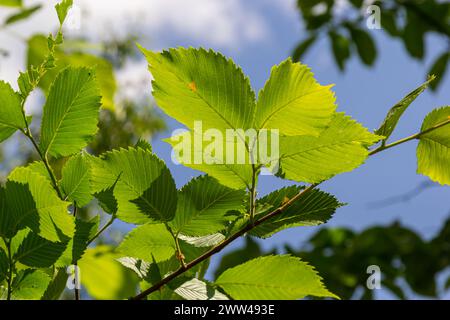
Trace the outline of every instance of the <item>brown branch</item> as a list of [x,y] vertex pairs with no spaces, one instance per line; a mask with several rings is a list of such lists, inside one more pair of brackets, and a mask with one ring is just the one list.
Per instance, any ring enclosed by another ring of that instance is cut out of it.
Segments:
[[[243,228],[235,233],[194,260],[182,266],[171,274],[149,288],[134,297],[130,298],[132,300],[140,300],[152,293],[156,291],[180,275],[219,252],[232,242],[266,221],[280,214],[295,202],[299,200],[304,195],[320,184],[320,182],[307,187],[281,206],[264,216],[258,219],[253,221],[250,219],[249,223]],[[418,139],[423,135],[450,124],[450,118],[425,130],[390,144],[382,146],[371,151],[367,154],[371,156],[385,150],[412,140]]]
[[219,252],[232,242],[266,221],[280,214],[295,202],[316,187],[319,184],[313,184],[303,190],[281,206],[261,218],[254,221],[250,221],[246,226],[237,232],[194,260],[181,267],[174,272],[144,291],[134,297],[130,300],[140,300],[152,293],[156,291],[177,277],[193,267],[209,258],[213,255]]

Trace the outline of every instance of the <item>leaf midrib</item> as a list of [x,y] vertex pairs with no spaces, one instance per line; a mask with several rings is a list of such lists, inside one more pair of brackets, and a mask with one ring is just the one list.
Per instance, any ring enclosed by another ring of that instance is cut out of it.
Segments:
[[75,102],[79,97],[81,93],[89,82],[90,82],[91,78],[92,77],[89,77],[80,88],[80,89],[73,99],[68,107],[63,114],[63,115],[55,130],[53,135],[48,145],[44,151],[45,156],[46,155],[50,149],[57,135],[60,128],[66,117],[72,109]]
[[[167,221],[167,220],[160,210],[153,206],[147,199],[143,197],[143,193],[139,192],[136,188],[134,188],[132,184],[128,183],[128,181],[124,180],[121,181],[130,189],[130,190],[136,194],[138,198],[143,200],[147,204],[160,216],[161,221]],[[140,209],[139,211],[141,211]]]
[[276,114],[283,109],[287,107],[291,104],[297,100],[302,99],[308,96],[321,90],[325,90],[323,89],[328,87],[323,87],[319,86],[319,87],[315,89],[310,91],[307,93],[296,97],[290,100],[284,104],[278,107],[278,108],[275,106],[276,109],[269,114],[264,121],[260,126],[262,128],[264,128],[265,124]]
[[82,176],[79,180],[79,181],[75,186],[72,191],[68,194],[66,194],[66,199],[67,199],[76,192],[79,186],[81,186],[82,183],[88,173],[88,170],[86,170]]
[[[217,110],[207,101],[205,97],[203,97],[197,90],[195,91],[189,91],[192,92],[198,96],[201,100],[205,102],[207,106],[211,109],[228,125],[237,132],[237,128],[236,128]],[[185,85],[188,86],[190,82],[188,82],[183,79],[176,73],[171,70],[170,69],[170,73],[174,75],[177,79]],[[244,143],[248,151],[248,146],[244,138],[238,133],[239,137]],[[254,108],[254,113],[256,112],[256,108]]]
[[359,143],[362,148],[362,143],[366,141],[363,139],[358,139],[356,140],[346,141],[334,143],[326,144],[319,145],[319,146],[304,150],[286,155],[279,156],[281,160],[282,159],[292,158],[298,155],[300,155],[304,153],[307,153],[311,151],[315,151],[324,148],[329,148],[342,145],[346,145],[354,143],[354,142]]
[[189,220],[185,223],[184,223],[182,227],[179,228],[178,232],[182,232],[185,228],[185,227],[190,225],[195,219],[207,210],[213,205],[224,198],[230,194],[234,192],[234,190],[229,190],[229,191],[214,199],[214,201],[210,202],[206,207],[200,210],[195,210],[195,212],[191,215]]

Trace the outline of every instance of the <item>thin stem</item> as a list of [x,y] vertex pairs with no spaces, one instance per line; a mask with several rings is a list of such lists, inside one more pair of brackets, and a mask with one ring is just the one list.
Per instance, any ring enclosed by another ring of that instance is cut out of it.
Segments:
[[171,227],[166,223],[165,222],[165,226],[166,228],[172,236],[175,243],[176,249],[176,256],[177,258],[180,262],[182,268],[185,268],[186,266],[185,262],[185,258],[184,254],[183,254],[180,246],[178,237],[179,233],[180,232],[174,233]]
[[185,269],[186,267],[185,258],[184,254],[183,254],[179,243],[178,234],[173,234],[172,232],[172,237],[173,235],[174,239],[176,245],[177,257],[180,262],[182,268]]
[[180,275],[219,252],[232,242],[245,234],[266,221],[281,213],[304,195],[308,193],[315,188],[319,184],[314,184],[309,186],[278,208],[261,218],[249,223],[243,228],[235,233],[231,236],[192,261],[186,264],[184,268],[181,267],[171,274],[167,276],[159,282],[132,298],[132,300],[140,300],[152,293],[156,291]]
[[412,140],[417,139],[424,135],[433,131],[449,124],[450,124],[450,119],[448,119],[431,127],[425,130],[394,142],[390,144],[382,145],[368,153],[370,154],[368,155],[373,155],[385,150],[396,146]]
[[88,246],[100,236],[108,227],[112,225],[116,218],[114,215],[112,215],[110,220],[92,237],[87,243],[87,247]]
[[44,164],[49,175],[54,188],[61,199],[64,200],[63,194],[62,193],[58,185],[57,180],[50,166],[47,156],[43,154],[34,138],[33,137],[29,129],[25,129],[27,130],[21,130],[24,135],[31,141],[40,158]]
[[[187,264],[183,267],[181,267],[151,287],[145,290],[131,299],[134,300],[139,300],[158,290],[165,285],[188,270],[210,258],[213,255],[219,252],[232,242],[266,221],[280,214],[295,202],[299,200],[303,196],[319,185],[321,183],[317,183],[309,186],[290,199],[281,206],[264,216],[247,224],[246,226],[206,252]],[[369,153],[369,156],[371,156],[385,150],[414,139],[420,138],[424,134],[429,133],[450,123],[450,119],[445,121],[423,131],[390,144],[383,145]],[[256,186],[255,168],[254,167],[251,191],[251,203],[254,203]],[[252,217],[252,208],[255,209],[255,206],[250,205],[250,214]]]

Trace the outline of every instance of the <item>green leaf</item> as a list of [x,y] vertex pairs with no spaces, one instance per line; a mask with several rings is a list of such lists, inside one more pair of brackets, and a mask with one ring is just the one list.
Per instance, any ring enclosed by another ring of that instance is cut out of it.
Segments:
[[295,137],[280,137],[280,169],[277,175],[283,178],[301,182],[317,183],[330,178],[337,174],[353,170],[364,162],[368,155],[368,151],[367,147],[375,143],[382,138],[371,133],[361,125],[342,113],[337,113],[334,117],[329,127],[318,137],[303,136]]
[[[242,189],[250,187],[252,174],[252,168],[248,159],[248,153],[244,144],[235,139],[231,141],[226,140],[222,149],[216,150],[209,153],[202,154],[211,143],[201,138],[203,132],[193,131],[186,131],[162,140],[168,143],[173,147],[173,155],[174,159],[183,165],[196,170],[202,171],[215,178],[222,184],[233,189]],[[237,159],[239,153],[245,153],[244,160],[240,165]],[[234,157],[228,154],[226,150],[234,150]],[[200,153],[196,148],[201,148]],[[205,154],[209,159],[205,160]],[[231,157],[228,162],[227,157]]]
[[0,82],[0,143],[8,138],[18,129],[22,129],[26,127],[26,124],[23,117],[21,103],[19,95],[16,93],[14,91],[8,83],[1,81]]
[[[0,143],[6,140],[14,134],[17,130],[16,128],[0,124]],[[29,126],[30,125],[32,121],[32,116],[28,116],[27,115],[26,120]]]
[[143,261],[143,260],[130,257],[123,257],[118,259],[117,260],[117,261],[127,268],[134,271],[141,279],[146,278],[149,271],[150,265],[150,263]]
[[77,207],[81,208],[89,203],[92,199],[90,187],[90,169],[89,162],[83,154],[77,154],[67,161],[62,170],[62,178],[60,184],[62,190],[66,198],[72,202],[76,202]]
[[101,158],[88,155],[86,155],[91,169],[90,184],[92,193],[98,201],[100,206],[106,213],[113,214],[117,213],[118,206],[116,198],[114,196],[114,189],[121,175],[116,176],[112,173],[106,168],[106,164]]
[[[159,263],[154,262],[149,265],[144,280],[140,284],[141,290],[144,290],[162,280],[163,277],[168,274],[179,268],[179,261],[174,257],[169,260],[164,261]],[[169,284],[146,297],[149,300],[171,300],[179,298],[173,291],[174,282],[178,283],[179,279],[178,278],[168,283]],[[190,274],[192,269],[184,274]]]
[[56,271],[44,294],[41,299],[42,300],[58,300],[61,296],[66,287],[69,274],[67,272],[65,268],[61,268]]
[[341,71],[345,70],[345,65],[346,61],[350,58],[350,41],[344,36],[331,30],[328,34],[331,44],[332,49],[336,63]]
[[[165,286],[160,289],[160,290],[156,291],[149,295],[144,299],[149,300],[154,300],[158,301],[165,300],[181,300],[181,298],[177,295],[174,292],[169,286]],[[151,287],[150,283],[146,281],[141,281],[139,285],[140,290],[141,292]]]
[[63,24],[66,18],[67,14],[69,10],[72,6],[73,4],[73,0],[64,0],[59,3],[55,5],[55,9],[56,9],[59,21],[61,25]]
[[47,178],[35,172],[28,168],[18,167],[9,175],[6,185],[8,202],[7,207],[11,210],[19,217],[19,221],[21,225],[27,226],[42,237],[51,241],[65,241],[73,236],[74,232],[74,220],[67,210],[69,203],[61,200],[57,195]]
[[52,266],[58,259],[62,254],[66,248],[67,243],[56,242],[52,242],[43,238],[38,236],[35,232],[29,232],[28,234],[20,245],[17,251],[14,256],[14,260],[19,262],[27,266],[31,267],[40,268],[44,268]]
[[211,247],[216,245],[223,241],[226,237],[223,234],[219,233],[215,233],[210,235],[195,237],[182,235],[181,233],[178,237],[178,238],[186,242],[187,243],[196,247]]
[[183,298],[187,300],[230,300],[227,296],[219,292],[211,286],[204,282],[195,278],[185,282],[173,291]]
[[272,69],[270,78],[258,96],[256,120],[255,119],[256,127],[260,129],[278,129],[280,134],[292,136],[299,135],[309,135],[318,136],[321,131],[330,123],[333,114],[336,108],[334,95],[329,86],[322,86],[315,80],[312,72],[307,66],[299,63],[295,63],[289,58],[277,66]]
[[40,9],[41,9],[42,5],[37,4],[39,5],[35,5],[28,8],[22,8],[19,12],[14,14],[10,16],[5,20],[4,25],[9,25],[28,18],[29,17]]
[[51,179],[51,177],[47,169],[47,168],[43,162],[44,161],[35,161],[29,164],[28,164],[26,168],[27,168],[36,173],[37,173],[43,177],[45,177],[49,182],[53,181]]
[[109,246],[101,245],[94,248],[89,248],[78,263],[81,273],[81,282],[89,294],[93,299],[110,300],[125,299],[134,295],[136,291],[138,280],[136,276],[130,271],[124,268],[116,259],[119,258],[117,254],[113,252],[113,248]]
[[[432,180],[441,184],[450,184],[450,125],[446,125],[442,127],[420,136],[420,141],[417,150],[418,166],[417,173],[426,175]],[[450,106],[449,106],[434,110],[426,116],[421,129],[422,132],[442,123],[450,119]]]
[[396,37],[400,35],[401,34],[399,28],[397,24],[397,15],[396,17],[397,11],[395,10],[391,10],[383,9],[382,12],[381,21],[381,25],[384,30],[390,35],[394,37]]
[[[281,213],[273,218],[268,220],[259,226],[253,229],[250,234],[258,237],[267,238],[284,229],[301,226],[314,226],[322,224],[328,221],[339,207],[342,206],[334,196],[316,189],[315,189],[302,196],[299,200],[295,202]],[[271,211],[276,209],[299,193],[304,187],[293,186],[289,186],[276,191],[258,200],[258,204],[269,205],[270,209],[259,214],[264,215]]]
[[22,0],[0,0],[0,6],[18,7],[21,7],[22,5]]
[[176,248],[174,239],[164,224],[148,224],[137,227],[129,233],[122,242],[118,248],[118,252],[123,256],[131,257],[141,259],[148,262],[153,260],[158,262],[170,259],[175,254]]
[[84,221],[80,219],[75,219],[75,232],[74,236],[68,243],[65,249],[66,249],[60,256],[58,260],[55,264],[58,267],[62,267],[74,264],[79,260],[80,260],[88,246],[88,242],[91,238],[97,231],[99,223],[99,216],[95,216],[92,220],[88,221]]
[[269,256],[257,258],[233,268],[227,270],[219,276],[215,283],[234,299],[243,300],[291,300],[303,298],[307,296],[326,297],[339,298],[327,290],[322,283],[322,279],[311,266],[297,258],[286,255],[279,256]]
[[3,249],[1,247],[0,250],[0,283],[2,283],[8,276],[9,264],[9,260],[7,255]]
[[205,130],[211,128],[225,131],[225,129],[245,129],[253,127],[253,118],[255,110],[255,95],[251,88],[249,80],[235,64],[220,54],[211,50],[207,51],[203,49],[186,48],[171,49],[158,54],[140,47],[150,65],[149,69],[154,77],[153,86],[153,95],[159,107],[166,113],[192,130],[196,121],[202,121]]
[[[0,186],[0,236],[8,239],[12,238],[18,231],[19,218],[19,214],[10,209],[7,203],[9,196],[7,189]],[[12,190],[8,191],[11,192]]]
[[243,190],[235,190],[219,184],[217,180],[208,176],[201,176],[192,180],[179,191],[178,198],[178,205],[174,220],[170,224],[174,232],[189,236],[200,236],[209,235],[225,229],[227,223],[234,217],[229,216],[229,211],[242,209],[246,198],[246,192]]
[[351,25],[347,25],[350,32],[351,37],[356,47],[358,53],[363,63],[367,65],[372,66],[375,61],[377,54],[377,50],[374,42],[371,36],[365,31],[356,27]]
[[149,151],[140,148],[136,149],[131,148],[116,150],[107,153],[102,156],[102,162],[94,165],[92,170],[93,188],[94,194],[106,190],[114,185],[114,195],[117,201],[117,217],[122,220],[130,223],[141,224],[151,221],[169,221],[173,219],[176,210],[177,202],[177,193],[175,184],[171,175],[164,163]]
[[12,285],[12,300],[39,300],[43,295],[51,279],[46,273],[40,270],[27,269],[20,272],[14,279]]
[[19,75],[17,82],[18,84],[20,96],[24,99],[29,96],[29,95],[35,88],[36,83],[40,77],[40,73],[41,73],[36,67],[30,66],[29,66],[27,70],[24,72],[20,72]]
[[[107,213],[111,214],[116,215],[118,208],[117,200],[114,196],[114,189],[116,185],[116,182],[115,183],[106,189],[105,189],[94,194],[95,198],[98,200],[99,204],[103,210]],[[119,177],[118,179],[116,181],[118,181]]]
[[450,59],[450,53],[448,52],[444,52],[443,54],[436,59],[430,70],[428,74],[436,76],[436,80],[429,85],[432,90],[436,90],[443,79],[444,79]]
[[6,140],[14,134],[17,130],[16,128],[8,126],[5,126],[0,124],[0,143]]
[[134,148],[139,149],[137,148],[142,148],[143,150],[152,152],[152,147],[150,143],[146,140],[142,139],[139,139],[136,143],[134,147]]
[[409,106],[428,86],[436,77],[432,76],[427,81],[404,97],[403,99],[390,109],[380,128],[375,131],[375,134],[385,137],[383,139],[384,142],[390,137],[402,115]]
[[63,156],[67,156],[79,152],[88,142],[97,131],[98,113],[100,105],[100,98],[93,71],[86,68],[75,68],[69,67],[60,73],[55,80],[51,88],[43,112],[40,148],[44,154],[49,154],[56,157]]
[[240,248],[236,250],[229,252],[223,254],[217,267],[214,273],[214,278],[217,279],[220,274],[229,269],[252,259],[260,257],[265,255],[255,238],[251,237],[246,237],[243,239],[245,244]]
[[29,228],[25,228],[17,232],[17,233],[11,240],[11,256],[14,256],[18,250],[22,243],[31,231]]
[[407,10],[407,21],[402,34],[404,43],[407,50],[412,57],[419,59],[423,59],[425,52],[424,40],[424,36],[426,31],[426,26],[424,21],[414,12],[410,10]]
[[[114,110],[114,97],[116,90],[116,82],[112,64],[107,60],[94,55],[82,52],[65,52],[60,47],[56,47],[54,56],[57,62],[56,67],[49,69],[39,82],[39,87],[47,93],[52,83],[61,70],[69,66],[76,67],[95,67],[96,80],[102,97],[101,102],[103,108]],[[28,40],[28,46],[27,61],[29,70],[34,66],[40,66],[48,54],[47,36],[37,34]]]
[[364,1],[365,0],[350,0],[350,3],[357,8],[359,8],[363,5]]
[[316,35],[312,35],[300,43],[296,48],[293,53],[292,58],[295,61],[299,61],[307,51],[315,42],[317,38],[317,36]]

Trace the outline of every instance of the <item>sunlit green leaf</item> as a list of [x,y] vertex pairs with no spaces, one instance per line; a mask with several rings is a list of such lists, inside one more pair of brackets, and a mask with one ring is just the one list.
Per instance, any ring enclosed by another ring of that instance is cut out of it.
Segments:
[[[322,224],[328,221],[334,213],[342,204],[338,202],[336,198],[329,194],[315,189],[304,195],[281,213],[252,230],[249,234],[264,238],[268,238],[275,233],[287,228],[302,226],[314,226]],[[275,209],[281,206],[287,201],[299,193],[304,188],[296,186],[291,186],[276,191],[258,200],[259,204],[270,204],[269,210],[260,213],[262,216]]]
[[174,232],[189,236],[200,236],[209,235],[224,229],[231,218],[229,212],[233,210],[240,210],[243,206],[246,195],[245,191],[228,188],[218,183],[218,181],[208,176],[202,176],[192,180],[179,191],[178,198],[178,205],[175,217],[171,224]]
[[175,242],[172,236],[163,224],[147,224],[138,227],[130,232],[125,238],[118,248],[118,252],[123,256],[131,257],[141,259],[148,262],[154,260],[158,262],[170,259],[175,253],[176,248],[175,246]]
[[90,169],[89,162],[83,154],[79,154],[74,156],[68,160],[62,170],[61,187],[66,199],[76,203],[77,207],[82,207],[89,203],[92,199],[90,187]]
[[68,237],[72,237],[74,233],[74,220],[67,210],[69,203],[60,200],[47,178],[35,172],[28,168],[18,167],[9,176],[6,185],[6,191],[8,195],[8,208],[14,212],[19,219],[20,225],[25,225],[45,239],[52,241],[66,241]]
[[17,251],[14,256],[14,260],[21,262],[21,263],[30,267],[40,268],[49,267],[53,265],[58,259],[66,248],[67,243],[56,242],[52,242],[43,238],[38,236],[35,232],[29,232],[28,234],[19,247]]
[[[422,135],[417,149],[418,169],[417,168],[418,173],[426,175],[432,180],[440,183],[441,184],[450,184],[450,125],[447,125]],[[450,108],[449,106],[438,109],[436,109],[427,115],[422,125],[421,132],[425,131],[450,119]]]
[[100,245],[94,248],[89,248],[78,263],[81,272],[80,273],[81,282],[91,297],[102,300],[126,299],[134,295],[136,291],[138,280],[136,276],[130,271],[126,269],[116,260],[119,256],[114,252],[112,247],[104,245]]
[[27,8],[22,8],[19,12],[12,15],[8,17],[4,23],[5,25],[9,25],[28,18],[29,17],[40,9],[43,6],[38,4]]
[[55,8],[57,12],[58,18],[60,22],[61,26],[63,24],[65,20],[69,10],[72,6],[73,4],[73,0],[62,0],[61,2],[55,5]]
[[333,114],[336,108],[334,95],[329,86],[322,86],[315,80],[312,72],[307,66],[299,63],[293,63],[291,59],[287,59],[279,65],[273,68],[269,79],[262,91],[260,92],[258,97],[256,118],[255,122],[258,129],[275,129],[279,130],[280,135],[287,135],[291,136],[300,135],[309,135],[318,136],[321,131],[330,123]]
[[49,154],[56,157],[61,156],[67,156],[79,152],[89,141],[97,130],[98,115],[100,103],[100,98],[93,71],[85,68],[67,68],[59,74],[51,88],[44,108],[42,122],[40,148],[44,154]]
[[255,259],[235,267],[227,270],[219,276],[215,283],[223,289],[234,299],[243,300],[268,300],[272,299],[279,300],[291,300],[303,298],[307,296],[326,297],[338,298],[335,295],[327,290],[322,283],[322,279],[313,268],[306,263],[297,258],[286,255],[279,256],[268,256]]
[[253,127],[253,118],[255,110],[255,95],[250,86],[249,79],[244,76],[240,68],[220,54],[211,50],[188,48],[172,49],[158,53],[141,48],[149,63],[149,68],[154,78],[153,85],[153,95],[159,107],[163,109],[166,113],[191,129],[194,127],[194,121],[202,121],[204,129],[213,128],[221,130],[230,129],[245,129]]
[[11,298],[14,300],[39,300],[43,295],[51,279],[46,273],[40,270],[27,269],[20,272],[14,279],[12,285],[12,289],[13,289]]
[[230,300],[227,296],[221,293],[206,283],[195,278],[185,282],[173,291],[183,298],[187,300]]
[[176,210],[177,202],[177,193],[175,184],[171,175],[164,163],[149,151],[139,148],[138,149],[131,148],[116,150],[107,153],[102,156],[102,161],[93,165],[92,173],[93,185],[93,192],[98,193],[114,186],[114,196],[117,201],[117,217],[122,220],[131,223],[142,224],[152,220],[157,221],[169,221],[173,219]]
[[14,91],[8,83],[1,81],[0,82],[0,143],[8,138],[18,129],[22,129],[26,127],[25,121],[21,110],[22,110],[20,98],[18,94],[14,92]]
[[342,113],[337,113],[333,119],[329,127],[318,137],[303,136],[293,137],[280,137],[280,169],[277,175],[287,179],[303,182],[317,183],[330,178],[337,174],[353,170],[364,162],[368,155],[367,147],[379,141],[381,137],[371,133],[361,125]]
[[411,92],[393,107],[389,111],[380,128],[375,131],[376,134],[384,137],[384,142],[390,137],[402,115],[409,106],[428,86],[436,77],[432,76],[423,84]]

